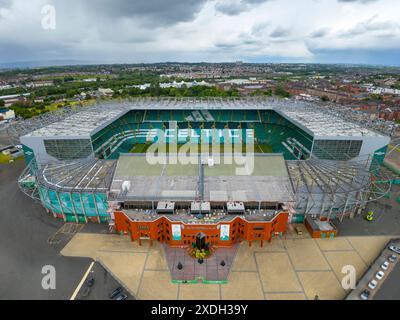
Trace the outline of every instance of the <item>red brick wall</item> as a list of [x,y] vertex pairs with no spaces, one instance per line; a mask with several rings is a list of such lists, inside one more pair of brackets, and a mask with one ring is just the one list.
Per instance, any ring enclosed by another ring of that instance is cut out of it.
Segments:
[[[180,222],[171,222],[168,218],[163,216],[153,222],[133,221],[121,211],[115,211],[115,220],[116,232],[129,234],[133,242],[142,238],[148,238],[152,240],[166,243],[174,247],[190,246],[195,240],[196,235],[201,232],[206,235],[206,241],[214,246],[223,247],[229,247],[238,242],[245,240],[250,242],[259,240],[270,241],[274,233],[284,233],[288,220],[288,213],[282,212],[273,220],[269,222],[249,222],[244,219],[237,217],[229,222],[221,222],[214,224],[187,224]],[[220,241],[220,225],[230,225],[230,236],[228,241]],[[181,225],[181,240],[177,241],[172,239],[172,224],[177,224]]]
[[398,111],[394,112],[390,112],[392,113],[386,112],[380,112],[379,114],[379,118],[391,121],[396,120],[400,120],[400,112]]

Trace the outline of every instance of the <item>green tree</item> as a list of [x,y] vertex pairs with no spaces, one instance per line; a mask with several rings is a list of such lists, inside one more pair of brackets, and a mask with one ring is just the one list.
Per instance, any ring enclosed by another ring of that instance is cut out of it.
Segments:
[[289,98],[291,96],[289,92],[287,91],[286,90],[282,85],[278,85],[275,89],[275,95],[276,95],[283,98]]
[[272,90],[270,89],[265,90],[263,93],[265,96],[272,96]]
[[158,83],[156,84],[151,86],[150,88],[150,92],[151,96],[160,96],[161,90],[161,89]]
[[323,102],[327,102],[330,101],[329,98],[325,95],[321,97],[321,99]]
[[55,86],[57,86],[61,85],[63,81],[60,79],[54,79],[53,82]]
[[74,81],[74,77],[70,76],[66,76],[65,78],[64,76],[64,82],[73,82]]
[[376,101],[380,101],[383,100],[382,96],[378,94],[370,94],[369,98],[372,100]]

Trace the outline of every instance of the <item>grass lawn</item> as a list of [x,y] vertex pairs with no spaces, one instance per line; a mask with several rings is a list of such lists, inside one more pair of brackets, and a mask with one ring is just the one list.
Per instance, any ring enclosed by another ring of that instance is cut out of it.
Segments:
[[[68,103],[72,106],[76,105],[80,103],[82,103],[83,106],[87,106],[95,102],[97,100],[93,99],[89,99],[91,100],[73,101],[72,101]],[[66,104],[62,102],[56,102],[58,103],[53,103],[49,105],[46,106],[46,110],[49,111],[54,111],[59,109],[58,106],[60,105],[64,106]]]
[[[186,152],[188,152],[189,148],[195,152],[200,153],[198,152],[204,153],[208,152],[209,153],[224,153],[225,149],[225,145],[223,144],[218,145],[204,144],[188,144],[186,145],[178,145],[178,151],[183,152],[185,151],[182,150],[186,149],[187,151]],[[237,144],[235,145],[230,145],[231,150],[228,151],[231,153],[235,151],[242,152],[246,152],[246,145],[244,144]]]
[[150,146],[150,144],[135,144],[133,148],[128,152],[130,153],[145,153]]
[[261,144],[257,144],[255,147],[255,152],[268,153],[273,153],[272,147],[269,145]]

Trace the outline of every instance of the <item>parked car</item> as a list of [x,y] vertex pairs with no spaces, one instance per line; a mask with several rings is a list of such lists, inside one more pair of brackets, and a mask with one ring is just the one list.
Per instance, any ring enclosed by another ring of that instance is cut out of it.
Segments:
[[303,233],[301,229],[302,228],[296,227],[295,226],[295,230],[297,234],[298,235],[302,235]]
[[388,259],[391,263],[393,263],[397,260],[397,256],[393,254],[389,256]]
[[122,291],[123,290],[122,287],[119,287],[115,289],[109,296],[110,299],[113,299],[119,295]]
[[388,270],[389,266],[389,262],[387,261],[385,261],[381,266],[382,269],[384,270]]
[[360,296],[362,300],[368,300],[369,296],[370,296],[370,292],[368,290],[364,290],[361,294]]
[[125,300],[129,297],[125,294],[123,293],[119,295],[118,295],[115,300]]
[[389,250],[390,250],[398,254],[400,254],[400,248],[392,245],[390,247],[389,245]]
[[373,290],[376,288],[377,284],[378,284],[376,280],[373,280],[369,282],[368,287]]
[[385,275],[383,271],[380,271],[376,273],[375,277],[379,280],[381,280]]

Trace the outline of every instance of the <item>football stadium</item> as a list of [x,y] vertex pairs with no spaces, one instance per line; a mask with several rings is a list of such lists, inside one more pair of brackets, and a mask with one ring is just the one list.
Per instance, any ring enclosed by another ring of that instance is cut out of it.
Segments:
[[[262,245],[285,232],[288,223],[304,223],[314,237],[335,237],[338,233],[333,221],[361,214],[367,203],[385,196],[390,191],[391,183],[379,170],[391,138],[345,119],[314,104],[298,101],[260,98],[234,99],[147,98],[125,101],[99,102],[93,106],[62,110],[29,120],[17,122],[10,130],[10,134],[19,139],[24,151],[27,166],[19,179],[20,188],[25,194],[38,201],[56,218],[78,223],[96,222],[109,224],[111,230],[131,236],[132,241],[150,240],[164,243],[170,248],[210,247],[228,250],[236,243],[243,241]],[[246,169],[247,160],[251,162],[251,170]]]

